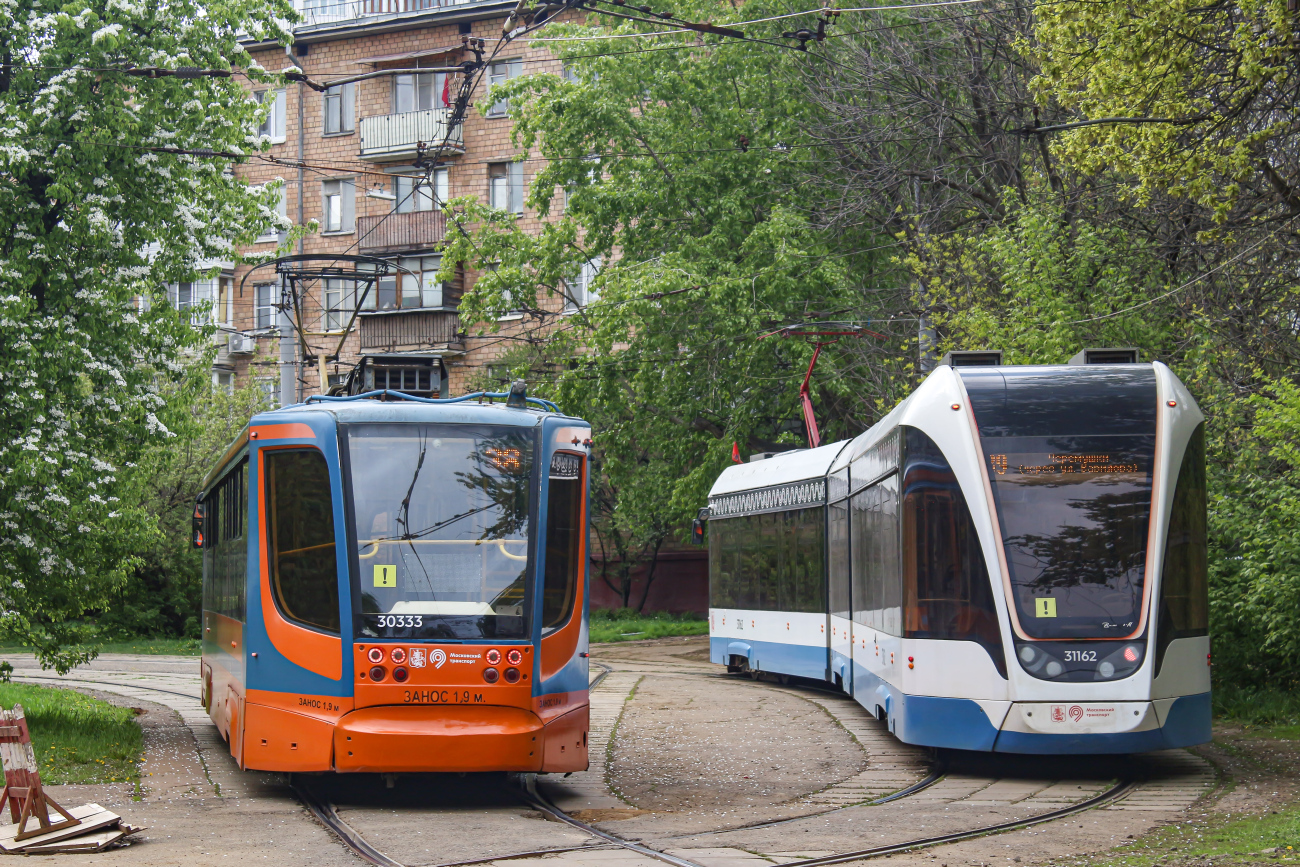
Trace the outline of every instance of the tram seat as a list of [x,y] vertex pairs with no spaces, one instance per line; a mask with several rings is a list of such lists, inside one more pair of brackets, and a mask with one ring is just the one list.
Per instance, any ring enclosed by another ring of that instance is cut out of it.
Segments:
[[396,705],[364,707],[342,716],[334,728],[334,764],[339,772],[468,772],[489,770],[538,771],[542,768],[544,740],[542,720],[527,709],[500,706],[446,705]]

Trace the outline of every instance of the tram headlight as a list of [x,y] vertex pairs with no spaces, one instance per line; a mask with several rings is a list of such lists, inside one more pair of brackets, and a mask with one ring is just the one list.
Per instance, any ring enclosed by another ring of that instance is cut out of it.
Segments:
[[1031,646],[1025,645],[1020,648],[1019,655],[1024,663],[1029,664],[1033,662],[1036,655],[1036,650]]
[[383,661],[384,654],[382,649],[378,647],[372,647],[368,652],[367,657],[372,664],[377,664]]
[[501,655],[499,650],[494,648],[487,651],[486,656],[486,661],[491,665],[497,665],[501,659]]
[[489,667],[483,670],[483,677],[486,682],[490,684],[497,682],[500,676],[498,670],[492,667]]
[[522,660],[522,653],[517,649],[511,649],[506,656],[507,661],[512,665],[519,665]]
[[518,682],[520,678],[520,674],[517,668],[511,667],[505,670],[504,675],[504,679],[507,683],[514,684]]
[[382,681],[386,675],[386,669],[382,666],[375,666],[370,669],[370,677],[372,681]]
[[1044,671],[1050,677],[1057,677],[1062,673],[1063,667],[1061,663],[1055,660],[1051,660],[1046,664]]
[[1098,674],[1103,678],[1111,678],[1115,672],[1115,667],[1110,661],[1102,661],[1098,666]]
[[[406,651],[400,647],[394,647],[389,654],[393,664],[400,665],[406,661]],[[394,676],[396,677],[396,672],[394,672]]]

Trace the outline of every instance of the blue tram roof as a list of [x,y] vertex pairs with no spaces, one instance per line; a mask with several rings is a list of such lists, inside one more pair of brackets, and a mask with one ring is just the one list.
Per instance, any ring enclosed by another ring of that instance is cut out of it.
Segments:
[[373,399],[358,399],[345,401],[304,403],[262,412],[253,417],[252,424],[260,424],[291,420],[304,413],[329,413],[340,423],[386,423],[421,422],[487,424],[529,427],[537,426],[546,417],[580,420],[563,414],[530,408],[526,409],[509,408],[501,404],[477,403],[466,401],[451,403],[427,403],[404,400],[384,401]]
[[527,427],[535,427],[548,418],[561,419],[589,427],[589,422],[559,412],[530,407],[525,409],[511,408],[499,403],[479,403],[465,398],[440,401],[403,399],[384,401],[372,398],[358,397],[325,401],[317,400],[266,411],[256,414],[208,473],[200,487],[205,491],[240,449],[251,426],[290,422],[308,415],[328,414],[338,423],[415,423],[476,424]]

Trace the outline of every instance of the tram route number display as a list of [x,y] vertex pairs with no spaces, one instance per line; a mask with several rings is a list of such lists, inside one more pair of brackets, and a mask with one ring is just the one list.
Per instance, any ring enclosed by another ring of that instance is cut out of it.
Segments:
[[1116,474],[1129,474],[1140,472],[1138,464],[1115,460],[1108,454],[1038,454],[1017,456],[1039,461],[1039,463],[1012,463],[1006,454],[990,454],[989,459],[992,470],[1000,476],[1012,471],[1012,475]]
[[485,702],[484,694],[467,690],[445,689],[415,689],[403,691],[403,702],[408,703],[431,704],[476,704]]

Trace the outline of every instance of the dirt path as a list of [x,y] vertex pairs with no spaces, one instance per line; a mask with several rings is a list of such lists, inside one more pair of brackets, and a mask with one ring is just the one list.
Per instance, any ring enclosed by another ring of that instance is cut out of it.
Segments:
[[[547,777],[539,785],[564,809],[625,838],[641,840],[709,867],[774,864],[1043,813],[1103,790],[1118,776],[1145,775],[1156,780],[1115,806],[1026,830],[878,860],[911,865],[1035,865],[1101,853],[1166,823],[1193,819],[1200,811],[1263,809],[1300,791],[1300,754],[1286,741],[1251,752],[1229,731],[1207,755],[1233,775],[1239,785],[1214,803],[1194,805],[1215,779],[1208,763],[1180,750],[1132,761],[959,758],[941,783],[909,799],[874,807],[860,804],[924,777],[931,761],[925,752],[900,744],[850,699],[834,692],[738,679],[707,663],[706,639],[681,638],[596,647],[592,657],[614,669],[592,694],[591,770],[567,778]],[[146,708],[142,798],[130,786],[62,787],[56,797],[73,804],[96,800],[150,830],[128,849],[88,856],[64,856],[69,863],[152,865],[257,863],[333,865],[361,863],[305,811],[279,776],[239,771],[197,702],[197,662],[190,660],[107,656],[71,676],[108,683],[80,687],[110,692],[114,701]],[[534,848],[584,848],[495,864],[514,865],[658,864],[632,852],[593,847],[582,832],[544,819],[495,778],[402,776],[393,788],[372,776],[336,777],[325,785],[341,816],[383,852],[412,867],[525,852]],[[794,820],[773,827],[706,833],[776,819]],[[20,676],[49,677],[14,658]],[[142,686],[169,690],[150,695]]]

